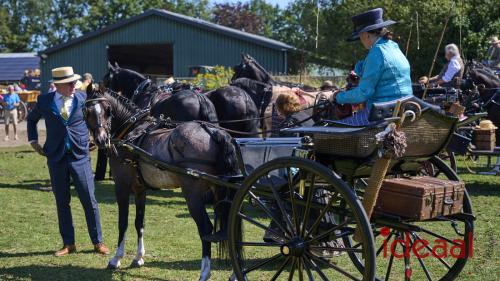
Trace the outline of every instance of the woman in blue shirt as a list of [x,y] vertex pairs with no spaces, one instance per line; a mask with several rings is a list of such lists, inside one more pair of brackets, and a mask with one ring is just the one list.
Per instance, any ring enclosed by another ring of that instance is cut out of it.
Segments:
[[344,124],[361,126],[369,124],[368,118],[370,109],[373,103],[390,101],[398,99],[412,94],[409,62],[401,51],[396,43],[391,40],[392,35],[385,27],[396,23],[391,20],[383,21],[383,11],[380,7],[352,17],[354,27],[354,31],[348,39],[348,41],[353,41],[359,39],[365,48],[369,50],[367,57],[364,60],[361,67],[362,71],[361,78],[358,86],[351,90],[340,92],[336,95],[336,102],[342,104],[356,104],[366,102],[366,106],[364,110],[356,112],[354,116],[337,121]]

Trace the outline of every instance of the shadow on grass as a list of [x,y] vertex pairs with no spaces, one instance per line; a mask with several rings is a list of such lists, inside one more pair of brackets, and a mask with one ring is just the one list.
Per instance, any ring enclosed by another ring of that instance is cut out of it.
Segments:
[[470,196],[500,196],[500,186],[499,184],[480,182],[467,182],[466,188]]
[[12,253],[0,252],[0,258],[12,258],[21,257],[38,256],[42,256],[53,255],[55,251],[39,251],[37,252],[24,252]]
[[0,268],[0,280],[27,280],[38,281],[57,280],[66,281],[74,280],[103,281],[116,279],[121,280],[129,279],[134,280],[159,280],[158,278],[154,278],[143,275],[134,270],[123,269],[115,271],[107,269],[100,269],[69,265],[56,266],[44,265],[28,265],[6,268]]

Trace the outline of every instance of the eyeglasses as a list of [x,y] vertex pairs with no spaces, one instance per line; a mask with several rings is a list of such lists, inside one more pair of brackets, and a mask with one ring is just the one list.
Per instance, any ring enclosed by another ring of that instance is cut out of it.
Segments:
[[78,81],[71,81],[73,82],[64,83],[64,85],[71,86],[75,86],[77,82]]

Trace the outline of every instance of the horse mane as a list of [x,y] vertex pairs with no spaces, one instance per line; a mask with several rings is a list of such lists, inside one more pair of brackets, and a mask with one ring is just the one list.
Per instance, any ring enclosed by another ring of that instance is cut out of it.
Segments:
[[116,122],[121,123],[125,122],[135,114],[141,110],[135,105],[127,98],[123,96],[119,93],[113,91],[102,87],[99,89],[93,91],[92,95],[88,97],[88,99],[101,98],[105,98],[110,104],[112,108],[113,114],[113,118]]

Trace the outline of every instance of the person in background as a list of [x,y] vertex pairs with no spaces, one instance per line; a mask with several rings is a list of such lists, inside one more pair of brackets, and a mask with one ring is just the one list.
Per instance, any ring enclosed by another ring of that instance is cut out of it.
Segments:
[[321,86],[320,89],[320,91],[331,91],[335,89],[336,88],[333,83],[333,82],[329,80],[325,80]]
[[[109,250],[103,242],[98,204],[94,193],[95,189],[90,161],[89,144],[89,132],[83,117],[83,109],[86,98],[86,92],[76,91],[75,85],[80,76],[74,73],[72,67],[59,67],[52,70],[53,82],[56,86],[57,91],[39,96],[36,104],[27,117],[28,140],[35,151],[46,157],[53,191],[56,203],[60,234],[63,242],[63,247],[55,252],[55,256],[60,257],[76,252],[74,229],[70,203],[71,199],[70,184],[70,179],[72,179],[79,198],[84,210],[89,235],[94,246],[94,251],[100,254],[109,254]],[[46,141],[43,147],[38,143],[37,123],[43,116],[47,131]]]
[[14,90],[14,91],[18,93],[23,91],[23,88],[18,85],[19,84],[15,83],[13,84]]
[[489,42],[492,45],[488,48],[487,55],[487,65],[492,68],[496,69],[500,69],[500,41],[497,36],[492,36]]
[[413,95],[412,91],[409,62],[401,51],[397,43],[391,40],[393,34],[386,27],[395,23],[393,20],[383,20],[383,11],[380,7],[352,17],[352,21],[354,26],[354,31],[348,39],[348,41],[360,40],[363,46],[369,50],[367,57],[363,60],[362,71],[358,86],[352,89],[336,93],[335,98],[338,104],[357,104],[366,102],[366,107],[350,117],[335,121],[341,124],[355,126],[365,126],[369,124],[368,116],[373,103],[391,101]]
[[3,100],[2,104],[4,108],[5,135],[4,141],[9,141],[9,131],[10,121],[12,120],[14,136],[14,140],[18,140],[17,130],[18,116],[18,112],[17,108],[21,101],[19,95],[15,91],[14,86],[10,85],[7,90],[9,92],[3,96]]
[[78,88],[82,91],[86,91],[88,85],[92,83],[93,79],[92,75],[89,73],[84,73],[82,76],[82,84],[80,88]]
[[419,79],[420,83],[429,85],[427,87],[435,87],[439,86],[444,87],[455,87],[457,80],[461,80],[464,72],[464,64],[462,59],[461,59],[459,50],[456,44],[448,44],[445,48],[445,56],[448,61],[444,66],[440,73],[437,75],[428,79],[424,76]]
[[[286,94],[280,94],[277,98],[275,103],[278,114],[285,118],[279,125],[277,129],[291,128],[295,127],[308,126],[313,126],[314,122],[310,116],[305,112],[301,110],[302,108],[299,99],[296,95]],[[291,135],[280,131],[279,136],[284,137],[292,137],[295,135],[291,134]]]

